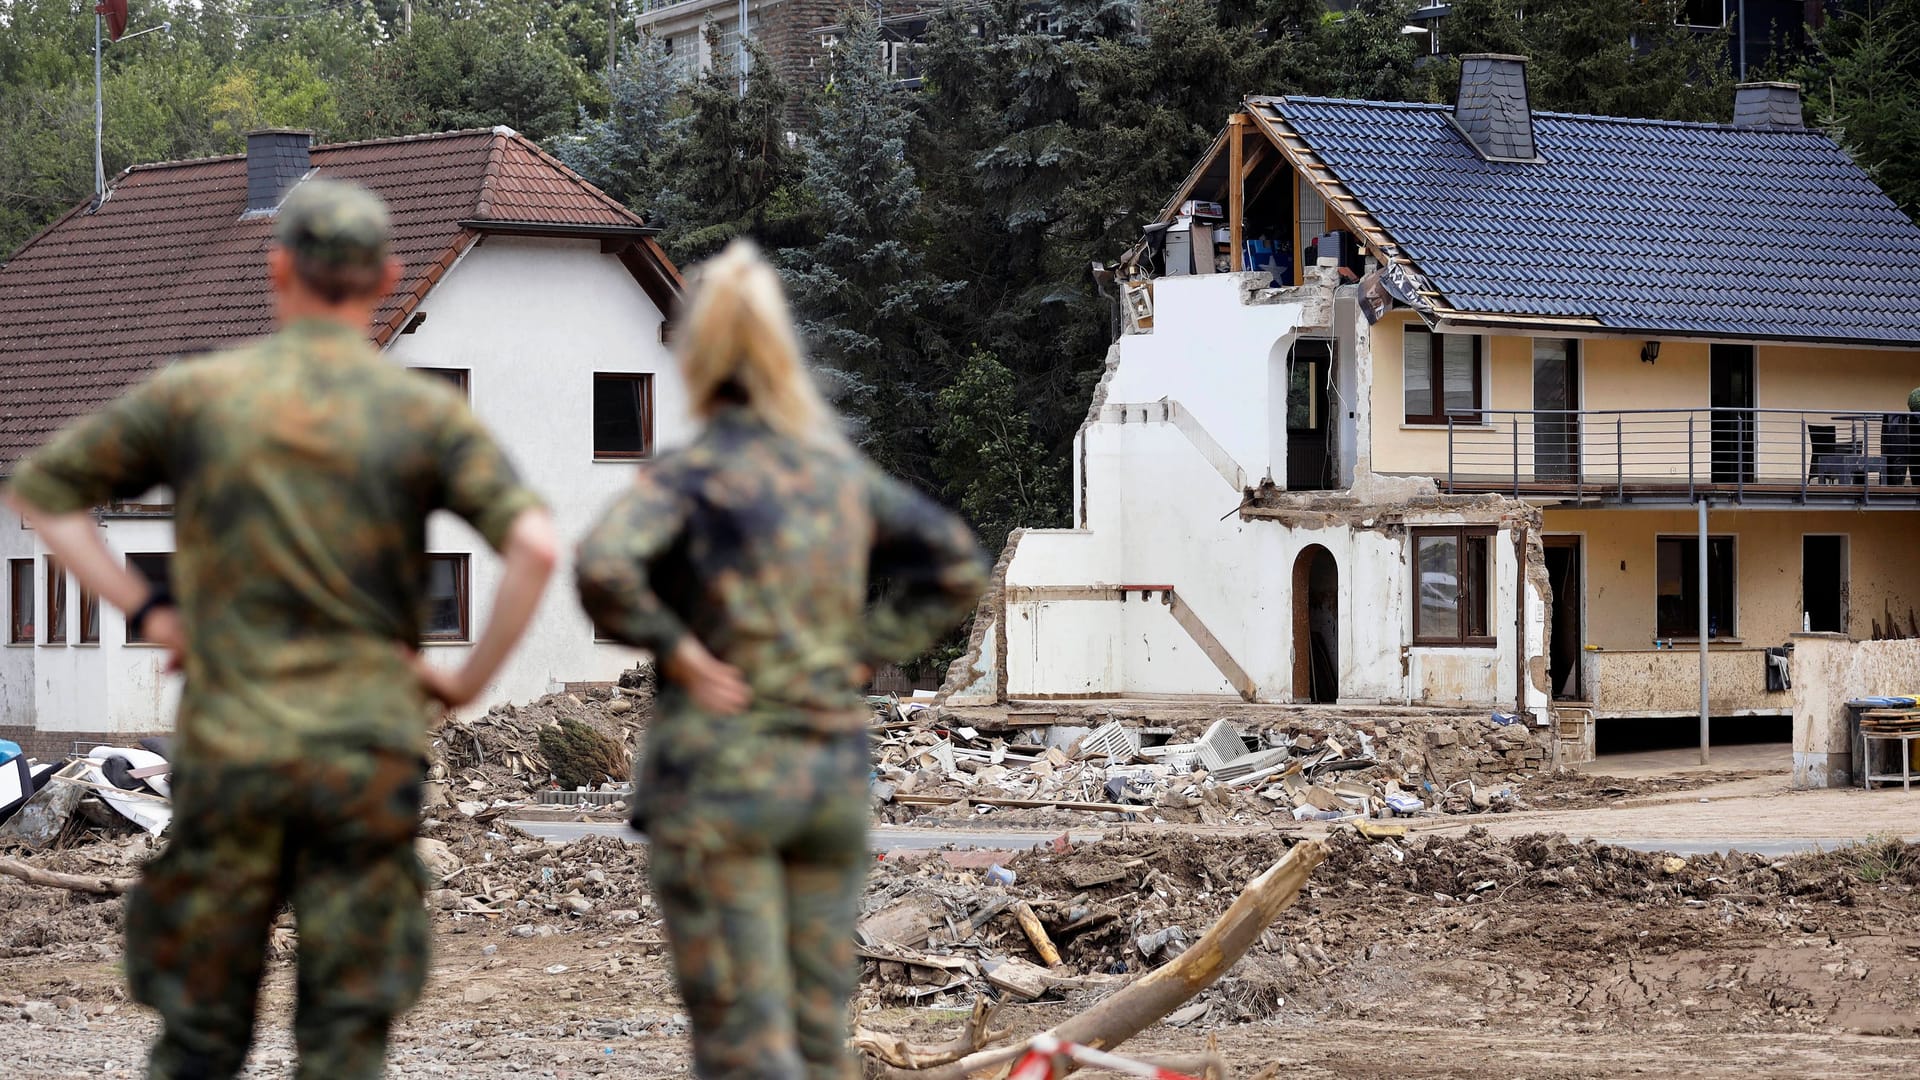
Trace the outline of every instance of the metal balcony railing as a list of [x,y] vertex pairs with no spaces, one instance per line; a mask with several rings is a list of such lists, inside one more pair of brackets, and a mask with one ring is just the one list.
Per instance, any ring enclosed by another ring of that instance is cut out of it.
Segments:
[[1485,410],[1448,415],[1446,492],[1557,496],[1600,501],[1691,501],[1703,497],[1766,502],[1920,502],[1920,413],[1707,408],[1654,410]]

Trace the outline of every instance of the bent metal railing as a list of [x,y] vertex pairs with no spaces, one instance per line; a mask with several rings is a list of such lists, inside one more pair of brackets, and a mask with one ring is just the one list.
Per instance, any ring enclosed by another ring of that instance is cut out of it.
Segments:
[[1558,496],[1602,500],[1726,498],[1798,501],[1920,501],[1920,413],[1709,408],[1630,410],[1484,410],[1452,413],[1447,420],[1447,492]]

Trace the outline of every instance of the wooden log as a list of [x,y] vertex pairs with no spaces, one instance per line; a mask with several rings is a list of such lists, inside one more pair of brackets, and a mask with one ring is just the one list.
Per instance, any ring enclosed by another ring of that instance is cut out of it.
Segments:
[[102,876],[69,874],[42,869],[10,858],[0,858],[0,872],[32,884],[103,895],[123,895],[139,880],[133,877],[121,878]]
[[[1180,956],[1048,1031],[1057,1039],[1109,1050],[1156,1022],[1223,976],[1246,952],[1280,913],[1293,903],[1311,873],[1328,855],[1324,844],[1304,840],[1247,885],[1220,919]],[[881,1073],[890,1080],[964,1080],[979,1071],[1011,1062],[1025,1050],[1022,1044],[979,1051],[938,1067],[914,1069],[890,1068]]]
[[1025,901],[1019,901],[1012,905],[1012,910],[1020,926],[1044,963],[1050,967],[1062,964],[1062,958],[1030,905]]
[[953,1062],[976,1050],[986,1047],[1009,1036],[1010,1030],[990,1026],[996,1006],[984,995],[977,998],[966,1029],[951,1042],[932,1047],[915,1047],[898,1036],[873,1032],[856,1027],[850,1042],[856,1050],[876,1058],[895,1068],[911,1070],[923,1070]]

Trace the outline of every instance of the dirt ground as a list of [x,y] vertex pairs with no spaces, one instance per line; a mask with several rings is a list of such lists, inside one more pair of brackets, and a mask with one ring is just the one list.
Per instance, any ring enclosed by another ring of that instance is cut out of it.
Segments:
[[[1193,1053],[1213,1034],[1237,1077],[1279,1060],[1285,1077],[1618,1077],[1645,1073],[1702,1077],[1910,1075],[1920,1047],[1920,850],[1897,840],[1791,858],[1712,854],[1677,860],[1554,834],[1703,838],[1857,836],[1912,833],[1919,797],[1903,792],[1789,792],[1777,776],[1705,774],[1659,782],[1569,779],[1570,809],[1554,809],[1553,791],[1528,792],[1535,811],[1487,815],[1395,842],[1367,844],[1345,829],[1287,830],[1325,833],[1333,851],[1300,900],[1178,1026],[1155,1026],[1124,1048],[1144,1053]],[[685,1029],[644,885],[645,850],[599,836],[560,848],[537,844],[498,821],[483,824],[450,816],[429,828],[464,864],[433,897],[436,959],[426,997],[395,1032],[393,1076],[512,1077],[686,1077]],[[1176,926],[1192,941],[1291,840],[1277,829],[1109,829],[1101,841],[1011,857],[1012,896],[1027,900],[1056,931],[1073,917],[1110,910],[1114,918],[1059,942],[1071,972],[1116,983],[1150,968],[1137,937]],[[0,1017],[13,1018],[0,1077],[134,1077],[156,1026],[149,1013],[125,1000],[119,963],[120,903],[0,880]],[[908,1003],[897,969],[870,963],[859,1000],[859,1024],[937,1042],[955,1031],[973,997],[969,988]],[[867,906],[914,894],[966,905],[995,890],[981,874],[933,855],[877,863]],[[249,1077],[290,1076],[291,966],[274,962]],[[34,858],[52,869],[125,874],[146,854],[142,843],[119,841]],[[1003,1008],[1002,1019],[1021,1031],[1038,1030],[1081,1009],[1105,991],[1090,987]],[[1033,956],[1010,919],[1000,918],[953,954]],[[1117,867],[1114,880],[1076,887]]]

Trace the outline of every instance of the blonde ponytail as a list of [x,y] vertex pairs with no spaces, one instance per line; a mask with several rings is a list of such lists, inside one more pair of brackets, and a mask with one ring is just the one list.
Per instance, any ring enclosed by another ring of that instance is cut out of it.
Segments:
[[707,418],[728,400],[729,386],[745,396],[745,407],[777,434],[822,448],[841,449],[847,447],[836,416],[820,396],[803,361],[798,338],[782,285],[774,270],[751,240],[737,239],[697,269],[691,295],[680,329],[679,361],[695,414]]

